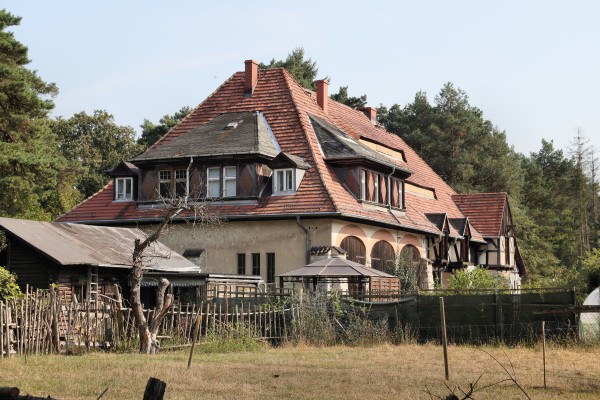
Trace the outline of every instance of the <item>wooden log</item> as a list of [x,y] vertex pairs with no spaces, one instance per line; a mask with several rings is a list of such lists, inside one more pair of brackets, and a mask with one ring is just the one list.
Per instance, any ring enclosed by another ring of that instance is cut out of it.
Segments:
[[[4,358],[4,327],[6,322],[4,320],[4,302],[0,300],[0,358]],[[8,357],[8,352],[7,355]]]
[[151,377],[148,381],[146,387],[144,394],[143,400],[163,400],[166,388],[166,383],[156,378]]
[[20,392],[19,388],[15,387],[0,387],[0,399],[10,399],[14,398],[18,396]]

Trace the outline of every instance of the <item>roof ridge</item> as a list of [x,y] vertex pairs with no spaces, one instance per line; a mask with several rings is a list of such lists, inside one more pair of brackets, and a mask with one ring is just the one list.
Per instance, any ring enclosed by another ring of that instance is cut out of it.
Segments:
[[[313,160],[314,160],[315,166],[319,180],[326,192],[329,199],[335,210],[339,212],[340,208],[334,198],[329,187],[323,178],[322,173],[315,150],[310,142],[308,135],[308,125],[315,136],[313,140],[317,141],[315,132],[310,122],[307,123],[304,118],[308,118],[308,115],[303,116],[302,113],[306,115],[306,109],[302,112],[300,111],[300,107],[297,102],[295,96],[295,92],[291,85],[291,82],[296,85],[298,89],[305,90],[291,75],[286,69],[282,68],[285,83],[287,87],[292,102],[295,108],[297,116],[303,132],[306,137]],[[320,108],[315,100],[314,102],[315,105]],[[320,156],[322,162],[324,157]]]

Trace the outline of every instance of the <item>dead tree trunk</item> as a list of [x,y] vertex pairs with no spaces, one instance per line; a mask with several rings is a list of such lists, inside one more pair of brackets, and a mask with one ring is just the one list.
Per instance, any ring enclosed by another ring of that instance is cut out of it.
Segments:
[[139,239],[135,240],[132,262],[131,297],[132,310],[138,330],[140,345],[139,349],[140,353],[153,354],[158,353],[160,346],[156,337],[161,322],[167,314],[168,309],[172,306],[173,302],[172,296],[167,295],[165,300],[164,293],[169,284],[167,278],[162,278],[158,289],[162,288],[160,293],[162,297],[159,301],[162,306],[158,308],[158,312],[154,317],[150,328],[144,314],[143,305],[141,302],[141,285],[144,273],[143,269],[144,265],[144,253],[151,244],[157,241],[164,229],[174,216],[178,214],[182,209],[181,205],[177,204],[170,208],[161,222],[154,232],[143,241]]

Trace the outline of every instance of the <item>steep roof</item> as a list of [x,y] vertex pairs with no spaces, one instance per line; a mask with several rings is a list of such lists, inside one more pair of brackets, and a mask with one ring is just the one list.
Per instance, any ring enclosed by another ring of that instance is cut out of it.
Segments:
[[508,197],[506,192],[499,192],[497,193],[488,193],[456,194],[451,197],[473,226],[485,237],[499,237],[501,234],[502,223],[504,215],[508,202]]
[[[52,222],[47,222],[5,218],[0,218],[0,226],[10,234],[17,237],[59,264],[64,266],[73,265],[80,265],[121,268],[131,268],[132,256],[136,239],[145,239],[146,235],[138,229],[108,227]],[[182,272],[193,273],[200,273],[200,268],[159,242],[155,242],[148,252],[157,256],[152,258],[148,270],[178,273]]]
[[154,146],[133,159],[134,162],[140,161],[186,158],[198,156],[253,155],[260,155],[274,158],[279,152],[279,148],[269,126],[261,112],[233,112],[220,115],[210,121],[200,125],[159,146]]
[[[444,213],[449,218],[465,218],[451,198],[456,193],[399,137],[376,125],[362,112],[328,99],[328,114],[317,103],[315,93],[300,86],[285,69],[259,70],[257,81],[251,96],[246,96],[244,88],[245,72],[235,73],[185,118],[136,160],[150,159],[158,156],[171,157],[183,153],[183,145],[202,132],[209,135],[216,133],[208,128],[213,124],[222,125],[220,117],[234,113],[262,115],[279,146],[279,150],[309,167],[295,195],[262,197],[256,205],[220,202],[213,212],[231,219],[260,216],[301,215],[324,215],[344,217],[436,234],[441,231],[426,217],[426,213]],[[344,156],[356,156],[393,166],[406,174],[412,174],[405,180],[416,187],[425,188],[434,196],[426,196],[407,190],[405,194],[406,209],[402,211],[388,209],[384,207],[366,207],[347,190],[327,161],[333,154],[319,139],[323,132],[333,135],[334,140],[346,143]],[[113,202],[113,188],[111,183],[100,191],[61,217],[60,221],[104,223],[151,220],[162,217],[162,209],[136,206],[135,202]],[[379,144],[402,154],[402,158],[395,158],[372,151],[362,141]],[[211,151],[206,141],[202,139],[207,149],[202,151]],[[480,236],[474,231],[473,238]]]

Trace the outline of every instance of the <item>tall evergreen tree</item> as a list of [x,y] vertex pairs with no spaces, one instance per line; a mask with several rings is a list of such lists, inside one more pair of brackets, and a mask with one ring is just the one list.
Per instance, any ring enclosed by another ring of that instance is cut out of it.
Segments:
[[469,104],[468,97],[463,90],[455,88],[452,83],[446,83],[435,98],[434,105],[430,104],[424,92],[418,92],[413,102],[403,107],[396,104],[389,108],[382,106],[379,110],[379,120],[389,131],[399,135],[430,164],[430,166],[456,190],[462,192],[505,191],[518,198],[522,184],[516,152],[507,144],[505,133],[500,131],[488,120],[484,120],[482,111]]
[[305,59],[305,53],[303,47],[293,49],[287,56],[286,60],[276,60],[273,58],[268,64],[260,63],[260,68],[285,68],[294,78],[299,84],[308,89],[314,90],[316,86],[315,82],[317,77],[318,69],[315,62],[311,58]]
[[78,200],[78,194],[73,188],[75,167],[64,158],[58,150],[55,136],[49,128],[48,114],[54,105],[50,97],[57,93],[56,85],[45,82],[33,71],[25,67],[29,63],[27,47],[16,40],[12,32],[7,32],[7,28],[19,25],[21,18],[15,16],[4,9],[0,9],[0,215],[36,219],[50,219],[67,210]]
[[367,96],[363,95],[358,97],[348,95],[348,86],[341,86],[338,92],[331,95],[331,99],[344,104],[352,108],[364,107],[367,103]]

